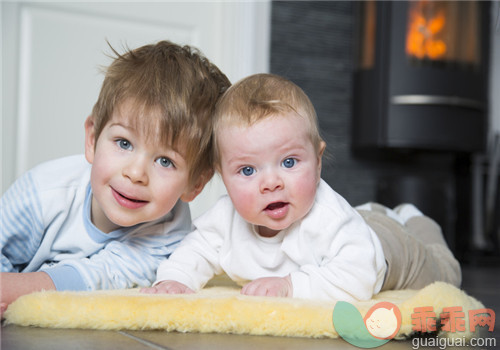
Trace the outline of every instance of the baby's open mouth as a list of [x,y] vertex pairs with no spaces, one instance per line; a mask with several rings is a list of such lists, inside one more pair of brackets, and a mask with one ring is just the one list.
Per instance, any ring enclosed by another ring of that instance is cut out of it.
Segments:
[[274,203],[271,203],[265,208],[264,212],[270,217],[275,220],[280,220],[287,216],[288,213],[290,208],[289,207],[289,203],[287,202],[272,202]]
[[266,208],[266,210],[274,210],[282,208],[288,204],[284,202],[276,202],[269,204]]

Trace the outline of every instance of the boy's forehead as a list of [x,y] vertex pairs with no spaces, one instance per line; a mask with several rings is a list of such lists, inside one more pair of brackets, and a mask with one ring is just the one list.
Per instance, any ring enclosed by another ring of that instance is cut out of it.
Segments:
[[172,149],[181,154],[185,154],[186,144],[182,141],[182,137],[178,137],[174,138],[173,131],[168,128],[168,124],[160,108],[145,108],[139,104],[133,103],[133,100],[128,99],[123,102],[118,104],[113,113],[109,123],[119,123],[125,127],[145,138],[147,142],[158,148],[165,148]]
[[149,106],[145,103],[142,103],[136,99],[129,97],[117,102],[113,109],[112,118],[127,119],[129,122],[134,123],[138,121],[142,122],[151,121],[157,121],[161,115],[161,106]]

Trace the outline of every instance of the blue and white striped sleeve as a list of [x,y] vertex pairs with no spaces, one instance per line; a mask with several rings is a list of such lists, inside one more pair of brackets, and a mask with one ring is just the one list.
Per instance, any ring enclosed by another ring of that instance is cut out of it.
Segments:
[[44,230],[43,225],[41,204],[37,192],[31,173],[28,172],[17,180],[5,193],[2,197],[0,203],[0,226],[1,272],[20,272],[24,266],[30,262],[36,252],[42,238]]
[[191,223],[188,204],[182,203],[176,206],[172,220],[149,227],[145,227],[141,230],[123,240],[112,240],[100,251],[86,259],[66,260],[53,268],[71,267],[78,271],[85,283],[85,290],[110,289],[120,289],[151,285],[155,279],[158,265],[171,254],[185,236],[191,229]]

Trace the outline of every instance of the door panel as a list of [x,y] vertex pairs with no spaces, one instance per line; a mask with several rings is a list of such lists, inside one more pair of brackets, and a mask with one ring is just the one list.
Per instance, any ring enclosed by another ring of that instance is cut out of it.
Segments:
[[[89,115],[98,95],[103,78],[100,67],[109,65],[112,52],[107,41],[119,52],[123,52],[125,47],[133,48],[165,39],[181,44],[189,44],[198,48],[234,81],[248,74],[267,71],[269,14],[270,3],[266,2],[240,4],[219,2],[107,3],[40,3],[39,2],[2,2],[2,66],[4,74],[2,80],[2,193],[21,174],[38,163],[51,159],[84,152],[84,120]],[[220,181],[215,179],[193,204],[194,217],[206,209],[225,190]]]

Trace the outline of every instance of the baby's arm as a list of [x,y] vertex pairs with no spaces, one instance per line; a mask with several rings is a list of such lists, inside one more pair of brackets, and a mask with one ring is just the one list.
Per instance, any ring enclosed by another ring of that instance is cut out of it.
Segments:
[[312,298],[349,301],[360,300],[369,300],[379,291],[385,271],[385,263],[382,249],[374,233],[372,234],[368,226],[360,217],[354,215],[342,218],[330,226],[326,224],[322,225],[323,229],[310,239],[311,245],[306,248],[298,244],[294,247],[297,255],[305,251],[311,251],[313,259],[301,265],[299,269],[290,273],[294,289],[292,294],[297,298]]
[[242,289],[241,293],[246,295],[263,296],[286,297],[293,297],[293,288],[290,275],[284,277],[266,277],[257,279],[245,285]]
[[170,280],[165,280],[167,281],[163,281],[152,287],[146,288],[141,288],[140,292],[148,294],[191,294],[195,292],[185,285],[179,282]]
[[150,288],[145,288],[140,291],[147,293],[167,293],[171,294],[195,292],[202,288],[214,275],[222,272],[219,262],[218,248],[222,239],[218,233],[210,232],[205,232],[203,235],[199,230],[195,230],[187,235],[180,245],[170,256],[159,265],[157,272],[157,278],[154,286]]
[[182,241],[179,246],[167,259],[162,261],[157,270],[156,281],[153,287],[141,289],[142,292],[151,294],[160,293],[187,293],[196,292],[205,286],[206,283],[215,275],[222,273],[222,268],[220,262],[220,252],[228,226],[228,206],[230,203],[229,198],[223,197],[215,206],[202,216],[194,221],[195,230],[189,233]]

